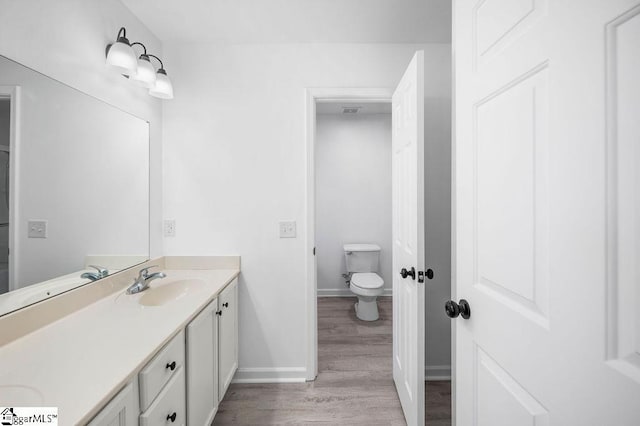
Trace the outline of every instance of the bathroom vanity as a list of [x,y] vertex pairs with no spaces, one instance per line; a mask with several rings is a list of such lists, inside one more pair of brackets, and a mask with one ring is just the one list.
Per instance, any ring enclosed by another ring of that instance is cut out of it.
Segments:
[[[150,122],[0,55],[0,134],[1,167],[0,200],[0,403],[2,407],[29,407],[57,407],[59,425],[109,425],[210,424],[238,366],[238,280],[241,259],[237,256],[199,257],[163,257],[151,260],[151,199]],[[140,269],[157,266],[151,272],[157,279],[137,294],[127,294],[126,289],[140,278]],[[151,105],[145,116],[154,117]]]
[[[0,343],[0,358],[5,366],[0,371],[0,406],[41,406],[58,407],[59,424],[122,425],[147,425],[170,424],[209,425],[234,375],[238,361],[238,277],[240,270],[240,257],[168,257],[157,259],[0,318],[3,331],[18,327],[13,336],[2,336]],[[125,290],[132,283],[141,267],[159,265],[154,269],[166,273],[166,278],[153,281],[147,290],[129,296]],[[39,325],[37,317],[55,317],[58,312],[61,316],[44,326]],[[71,312],[64,311],[68,305],[79,307]]]

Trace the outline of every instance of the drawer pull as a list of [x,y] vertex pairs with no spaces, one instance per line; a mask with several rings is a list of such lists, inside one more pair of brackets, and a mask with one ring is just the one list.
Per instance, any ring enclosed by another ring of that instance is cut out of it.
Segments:
[[176,362],[174,361],[170,363],[168,363],[166,364],[166,368],[171,370],[171,371],[175,370],[176,366]]
[[222,315],[222,311],[220,310],[219,310],[215,312],[216,314],[216,315],[220,316]]
[[224,304],[223,302],[223,307],[227,308],[229,305],[228,301],[227,303],[226,301]]
[[167,421],[169,421],[169,419],[172,423],[175,422],[177,415],[176,411],[175,413],[174,411],[171,415],[167,415]]

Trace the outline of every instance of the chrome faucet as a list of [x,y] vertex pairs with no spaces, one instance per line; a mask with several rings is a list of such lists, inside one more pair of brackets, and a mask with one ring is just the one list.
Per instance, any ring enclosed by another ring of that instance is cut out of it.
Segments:
[[157,267],[155,266],[150,266],[140,270],[139,274],[134,283],[129,286],[127,290],[127,294],[135,294],[143,291],[150,287],[149,286],[152,280],[158,279],[165,278],[166,274],[162,272],[158,272],[150,274],[148,272],[149,268]]
[[92,280],[90,281],[95,281],[105,277],[108,276],[109,272],[106,268],[96,265],[88,265],[88,267],[95,269],[96,269],[96,272],[86,272],[81,275],[81,278],[88,279]]

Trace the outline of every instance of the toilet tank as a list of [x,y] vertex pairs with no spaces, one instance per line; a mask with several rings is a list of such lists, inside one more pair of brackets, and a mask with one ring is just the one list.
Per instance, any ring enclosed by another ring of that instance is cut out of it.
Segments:
[[381,248],[375,244],[345,244],[344,249],[347,271],[351,273],[370,272],[377,272],[379,265],[379,256]]

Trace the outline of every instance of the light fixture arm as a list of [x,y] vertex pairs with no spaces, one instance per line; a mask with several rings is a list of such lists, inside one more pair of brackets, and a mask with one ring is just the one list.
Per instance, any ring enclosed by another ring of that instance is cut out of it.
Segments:
[[135,42],[130,44],[132,45],[130,46],[138,45],[142,46],[144,52],[143,55],[148,56],[146,47],[143,43],[139,42]]
[[160,69],[163,70],[164,70],[163,61],[162,63],[161,59],[154,55],[150,54],[147,55],[147,56],[155,58],[160,64]]
[[126,35],[126,28],[122,26],[118,32],[116,40],[119,41],[129,44],[129,42]]

